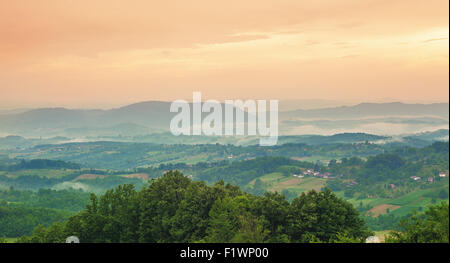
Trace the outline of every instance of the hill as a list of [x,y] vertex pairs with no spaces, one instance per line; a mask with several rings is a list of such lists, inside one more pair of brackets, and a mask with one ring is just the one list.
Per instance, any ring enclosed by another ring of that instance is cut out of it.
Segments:
[[[170,112],[170,102],[154,101],[147,101],[133,104],[118,108],[106,110],[84,109],[46,108],[15,112],[11,111],[0,115],[0,134],[13,134],[23,136],[74,136],[78,138],[87,136],[116,135],[126,136],[139,134],[144,135],[152,133],[165,132],[169,131],[170,121],[175,114]],[[280,134],[288,135],[309,134],[321,134],[330,132],[339,133],[356,131],[380,134],[380,130],[372,127],[381,123],[391,124],[392,127],[403,125],[403,129],[390,131],[390,133],[399,133],[423,131],[424,127],[431,129],[438,129],[448,125],[449,114],[448,109],[449,103],[421,104],[407,104],[396,102],[398,103],[364,103],[353,106],[347,106],[317,109],[288,111],[279,113],[279,126]],[[122,128],[118,130],[114,129],[118,124]]]
[[387,116],[404,115],[413,116],[426,115],[442,117],[448,119],[449,117],[449,103],[417,104],[407,104],[399,102],[393,102],[391,103],[363,103],[352,106],[344,106],[338,107],[317,109],[288,111],[280,113],[282,117],[322,118],[334,118],[338,119],[351,118],[358,118],[370,116]]

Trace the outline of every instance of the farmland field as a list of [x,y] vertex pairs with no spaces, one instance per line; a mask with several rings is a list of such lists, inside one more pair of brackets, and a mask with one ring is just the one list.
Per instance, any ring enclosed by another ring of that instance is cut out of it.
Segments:
[[[272,192],[278,192],[280,193],[284,190],[289,190],[294,192],[298,195],[304,192],[312,190],[318,191],[325,186],[326,180],[321,178],[309,177],[300,178],[291,176],[286,177],[282,173],[278,172],[274,172],[265,175],[258,178],[266,186],[266,190]],[[256,179],[249,183],[249,185],[253,185]]]
[[[382,212],[380,209],[384,208],[390,208],[390,213],[396,216],[404,216],[413,211],[416,210],[420,211],[424,209],[428,206],[437,202],[443,198],[439,198],[438,194],[442,191],[448,190],[448,179],[435,184],[433,187],[426,189],[421,189],[413,192],[407,193],[397,198],[390,199],[386,198],[382,198],[346,199],[355,206],[363,205],[373,207],[371,209],[378,208],[374,210],[374,215],[382,214],[386,213],[385,209]],[[343,192],[338,192],[337,195],[342,197],[344,196]],[[442,199],[444,200],[448,200],[448,197]]]
[[311,190],[320,191],[321,188],[324,187],[326,180],[324,179],[319,178],[311,177],[300,178],[290,177],[273,184],[267,189],[270,191],[276,192],[274,191],[280,192],[283,190],[288,189],[286,190],[291,190],[299,194],[303,192],[309,191]]

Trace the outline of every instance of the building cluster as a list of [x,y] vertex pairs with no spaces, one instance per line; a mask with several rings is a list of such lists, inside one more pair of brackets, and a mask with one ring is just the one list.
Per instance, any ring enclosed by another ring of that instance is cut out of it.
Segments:
[[[335,179],[336,177],[337,176],[332,176],[332,174],[328,172],[323,172],[325,173],[318,172],[311,169],[308,169],[302,172],[303,175],[298,175],[294,174],[294,176],[298,177],[303,176],[301,177],[308,176],[312,176],[327,179]],[[342,177],[342,175],[338,175],[337,177]]]
[[[421,181],[421,177],[417,176],[410,176],[410,180],[411,179],[415,181]],[[443,178],[447,177],[447,174],[444,172],[440,172],[439,175],[440,178]],[[435,179],[433,178],[435,177],[428,177],[426,182],[433,183]]]

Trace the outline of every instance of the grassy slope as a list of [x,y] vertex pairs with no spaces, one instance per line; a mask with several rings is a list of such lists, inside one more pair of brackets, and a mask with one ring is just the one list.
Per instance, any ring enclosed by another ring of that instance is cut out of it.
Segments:
[[[364,205],[369,205],[373,207],[385,204],[399,206],[401,207],[390,212],[391,213],[396,216],[404,216],[416,209],[416,210],[423,209],[432,204],[433,197],[430,196],[437,193],[443,189],[449,190],[448,180],[443,182],[437,183],[434,187],[427,189],[422,189],[412,192],[408,193],[397,198],[390,199],[382,198],[350,199],[346,199],[355,206],[359,206],[361,201]],[[336,194],[340,197],[345,198],[343,192],[337,192]],[[436,198],[438,202],[441,200]]]
[[5,175],[9,177],[14,178],[20,176],[35,176],[53,178],[60,178],[70,174],[73,173],[73,170],[52,169],[51,169],[25,169],[27,170],[11,171],[13,172],[0,171],[0,175]]
[[[266,174],[258,178],[263,182],[266,186],[267,191],[276,192],[274,191],[281,192],[286,189],[294,192],[298,194],[309,191],[314,189],[314,190],[318,191],[325,186],[325,179],[318,178],[312,177],[299,178],[291,176],[283,176],[283,174],[279,172],[272,173]],[[254,184],[255,180],[254,180],[247,185],[248,186]]]

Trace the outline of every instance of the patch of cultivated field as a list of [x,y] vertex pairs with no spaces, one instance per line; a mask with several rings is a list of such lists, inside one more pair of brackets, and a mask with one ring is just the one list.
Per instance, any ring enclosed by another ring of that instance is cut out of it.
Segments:
[[4,172],[3,174],[9,177],[14,178],[20,176],[35,176],[53,178],[60,178],[70,174],[74,171],[72,170],[52,169],[25,169],[27,170],[23,170],[8,172]]
[[74,179],[73,181],[84,180],[89,180],[97,178],[102,178],[106,177],[104,175],[94,174],[84,174],[82,175],[81,175]]
[[149,176],[148,174],[144,173],[138,173],[136,174],[129,174],[121,175],[122,177],[129,178],[136,178],[144,180],[147,180]]
[[[207,159],[211,156],[210,155],[202,153],[199,154],[187,156],[178,156],[175,158],[168,154],[160,154],[158,155],[158,159],[156,161],[154,160],[155,156],[151,156],[151,158],[147,158],[146,160],[150,162],[154,161],[157,163],[163,164],[178,163],[195,164],[201,162],[214,161],[215,159],[211,160]],[[163,161],[161,160],[166,159],[168,158],[173,160],[167,161]]]
[[253,185],[256,181],[258,179],[262,181],[263,183],[271,185],[282,180],[286,178],[286,177],[281,174],[283,173],[277,172],[273,172],[275,173],[270,173],[253,180],[249,183],[249,185]]
[[389,208],[389,211],[393,211],[401,207],[401,206],[386,204],[382,204],[375,207],[374,207],[367,212],[367,215],[374,217],[378,217],[377,216],[382,214],[386,214]]
[[[356,207],[361,204],[365,206],[369,205],[373,208],[370,210],[377,214],[385,214],[386,208],[390,208],[390,213],[396,216],[404,216],[410,213],[414,210],[420,211],[424,209],[430,205],[448,199],[442,199],[438,197],[438,193],[442,190],[446,190],[448,193],[448,183],[442,182],[437,184],[431,188],[426,189],[422,189],[412,192],[408,193],[396,198],[362,198],[364,199],[350,198],[352,199],[345,198],[343,191],[336,192],[337,196],[345,199],[349,202]],[[381,211],[383,213],[377,213],[377,211]]]
[[326,179],[312,177],[298,178],[294,177],[290,177],[279,181],[271,185],[268,189],[270,191],[276,192],[281,192],[286,189],[293,191],[299,194],[303,192],[308,192],[306,191],[314,190],[318,191],[325,186]]
[[283,173],[277,172],[273,172],[275,173],[270,173],[266,175],[259,178],[263,183],[276,183],[282,181],[284,179],[286,179],[286,177],[281,174]]

